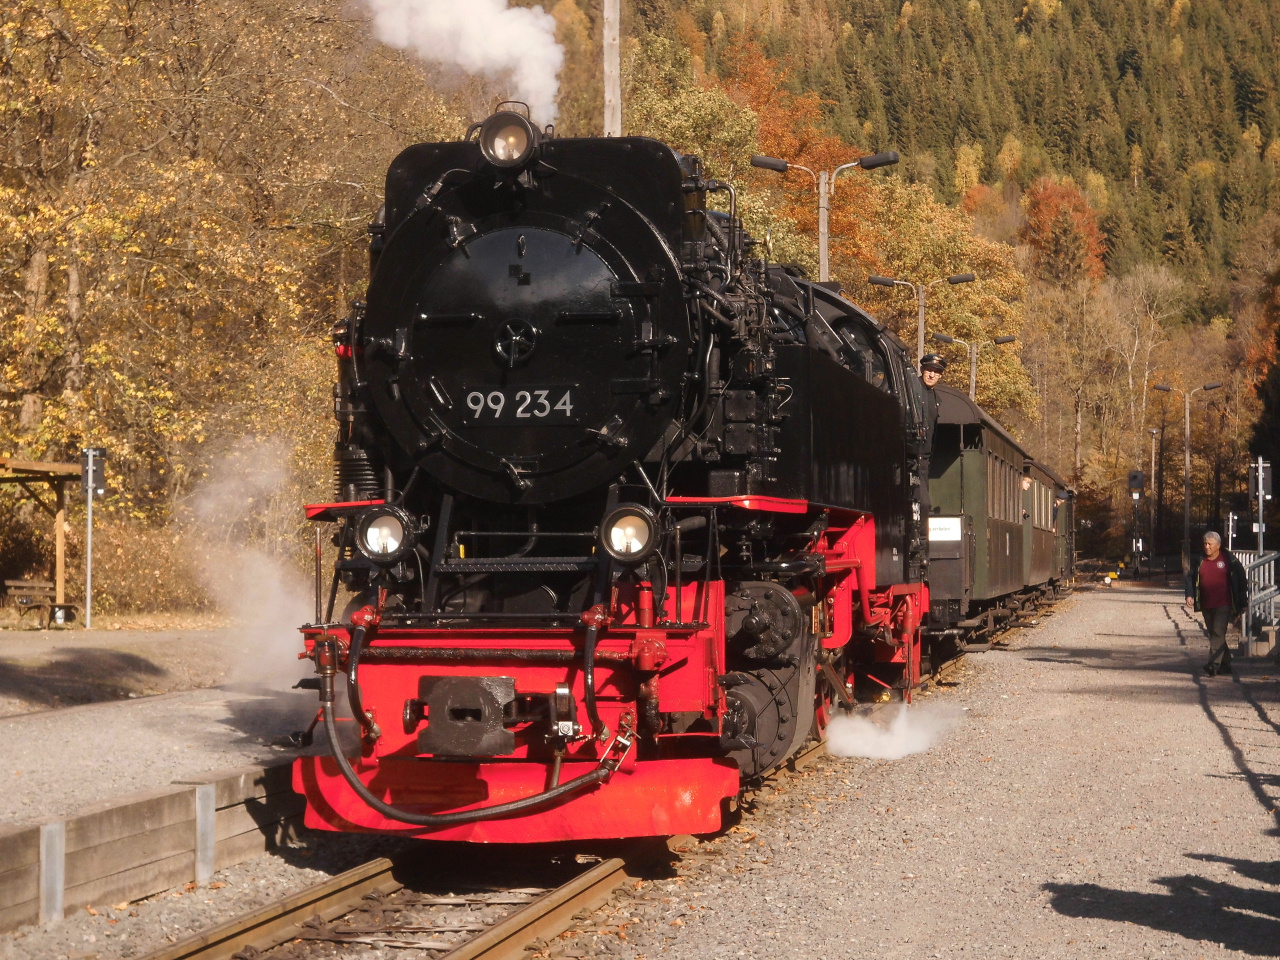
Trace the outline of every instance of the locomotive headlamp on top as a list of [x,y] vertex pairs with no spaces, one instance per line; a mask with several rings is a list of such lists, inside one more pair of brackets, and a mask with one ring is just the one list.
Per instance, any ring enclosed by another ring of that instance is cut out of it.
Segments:
[[405,512],[394,506],[386,505],[371,508],[360,515],[356,528],[356,544],[361,553],[370,560],[381,565],[390,566],[400,561],[415,547],[417,535],[412,520]]
[[479,133],[480,148],[486,160],[499,168],[515,170],[525,168],[535,157],[539,142],[539,134],[529,119],[513,111],[499,111],[482,122]]
[[614,560],[627,565],[636,565],[646,560],[655,553],[659,545],[658,526],[656,518],[646,507],[636,504],[625,504],[619,506],[606,517],[601,529],[601,540],[603,548]]

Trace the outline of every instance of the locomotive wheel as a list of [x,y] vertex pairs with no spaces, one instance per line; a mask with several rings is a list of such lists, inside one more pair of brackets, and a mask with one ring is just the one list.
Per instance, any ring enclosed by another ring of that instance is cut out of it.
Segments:
[[[828,727],[832,719],[845,712],[841,706],[841,699],[822,669],[817,669],[815,679],[814,716],[810,731],[810,740],[826,741]],[[843,673],[838,663],[832,665],[838,675]]]

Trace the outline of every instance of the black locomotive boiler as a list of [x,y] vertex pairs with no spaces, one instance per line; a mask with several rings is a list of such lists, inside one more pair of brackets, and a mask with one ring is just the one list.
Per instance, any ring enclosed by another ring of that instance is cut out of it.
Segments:
[[[925,526],[918,504],[924,390],[901,343],[870,315],[794,268],[772,263],[740,224],[733,185],[706,176],[698,160],[645,137],[567,139],[544,136],[518,111],[505,110],[474,126],[462,141],[412,145],[388,169],[384,208],[371,228],[368,298],[337,331],[335,502],[307,507],[313,521],[332,524],[338,553],[325,609],[302,632],[317,671],[330,754],[296,761],[294,786],[307,798],[307,824],[321,829],[396,831],[443,839],[527,841],[694,833],[717,829],[724,801],[792,755],[844,703],[907,694],[920,677],[922,622],[929,612]],[[334,704],[342,673],[360,745],[352,759],[339,746]],[[861,161],[867,169],[897,160],[884,154]]]

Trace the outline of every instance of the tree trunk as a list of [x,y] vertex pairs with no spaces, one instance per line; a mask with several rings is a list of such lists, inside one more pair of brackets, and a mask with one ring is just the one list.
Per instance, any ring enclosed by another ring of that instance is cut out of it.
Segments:
[[68,248],[67,281],[68,350],[67,371],[65,381],[66,388],[77,393],[84,388],[84,374],[83,357],[80,334],[80,323],[83,313],[83,294],[77,243],[73,239]]
[[1082,465],[1081,452],[1082,419],[1083,405],[1081,395],[1076,394],[1074,410],[1075,415],[1074,432],[1074,452],[1073,456],[1074,468],[1073,480],[1078,482],[1080,478]]
[[38,319],[46,310],[48,295],[48,280],[49,256],[47,247],[42,244],[37,246],[31,251],[24,269],[23,283],[24,289],[24,309],[25,321],[23,329],[24,341],[22,348],[23,367],[29,367],[34,361],[37,351]]

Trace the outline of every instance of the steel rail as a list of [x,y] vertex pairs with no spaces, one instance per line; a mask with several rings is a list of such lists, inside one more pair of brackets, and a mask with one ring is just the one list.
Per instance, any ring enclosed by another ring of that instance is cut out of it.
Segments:
[[[317,916],[330,922],[352,911],[369,895],[393,893],[404,886],[392,876],[394,862],[381,857],[352,870],[145,956],[142,960],[227,960],[247,948],[265,952],[298,936],[303,923]],[[575,913],[598,908],[628,878],[623,860],[613,858],[600,863],[565,884],[537,898],[470,939],[464,940],[439,960],[520,960],[531,941],[552,938],[570,927]]]
[[567,883],[531,902],[442,956],[439,960],[520,960],[525,954],[527,946],[537,939],[547,940],[568,929],[577,913],[598,908],[628,879],[622,859],[613,858],[603,861]]
[[386,858],[378,858],[328,880],[286,897],[145,956],[142,960],[230,960],[232,955],[249,947],[264,951],[292,939],[298,933],[301,922],[318,915],[328,922],[351,911],[369,894],[394,892],[403,886],[391,876],[394,864]]

